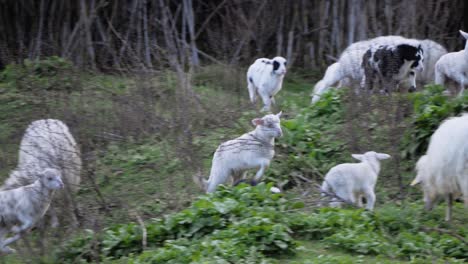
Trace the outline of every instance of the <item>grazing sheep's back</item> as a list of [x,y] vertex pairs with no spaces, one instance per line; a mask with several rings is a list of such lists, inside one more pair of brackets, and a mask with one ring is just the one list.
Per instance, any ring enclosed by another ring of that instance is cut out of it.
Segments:
[[79,148],[66,125],[62,121],[51,119],[33,121],[26,130],[21,142],[17,167],[6,181],[2,189],[11,189],[33,183],[37,178],[37,171],[46,168],[54,168],[60,170],[66,183],[67,187],[74,191],[76,191],[80,182],[81,161]]
[[428,169],[431,173],[430,182],[444,193],[455,193],[459,191],[468,196],[468,113],[460,117],[452,118],[442,123],[432,136],[429,145],[427,152],[428,161],[427,162]]
[[422,48],[424,51],[424,68],[422,72],[417,75],[417,81],[424,84],[433,83],[434,81],[434,77],[435,65],[441,56],[447,54],[447,50],[441,45],[434,41],[427,39],[421,41]]

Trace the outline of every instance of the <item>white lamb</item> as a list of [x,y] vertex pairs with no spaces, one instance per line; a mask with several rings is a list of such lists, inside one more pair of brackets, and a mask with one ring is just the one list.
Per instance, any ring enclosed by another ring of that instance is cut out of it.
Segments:
[[460,30],[461,35],[467,40],[465,46],[464,50],[448,53],[442,56],[437,62],[435,68],[435,84],[446,85],[449,80],[458,84],[460,88],[458,95],[461,96],[463,93],[466,85],[468,85],[468,33],[464,32]]
[[269,111],[272,103],[275,104],[274,96],[281,90],[284,77],[286,73],[286,66],[287,62],[285,58],[281,57],[276,57],[272,59],[262,58],[256,60],[249,68],[247,72],[247,80],[250,99],[252,103],[256,103],[256,94],[258,93],[262,99],[264,104],[263,111]]
[[255,130],[245,134],[235,139],[223,143],[219,146],[214,154],[211,169],[210,176],[208,180],[203,179],[203,188],[209,193],[214,192],[217,186],[226,183],[231,177],[235,183],[244,178],[246,172],[250,169],[258,169],[254,178],[255,183],[260,180],[275,154],[274,147],[275,138],[282,136],[282,130],[280,124],[280,120],[281,112],[277,114],[269,114],[261,118],[256,118],[251,121],[256,126]]
[[465,204],[468,208],[468,114],[462,115],[464,116],[451,118],[443,122],[431,137],[426,155],[422,156],[419,160],[416,167],[417,175],[411,184],[412,186],[421,182],[424,193],[424,198],[426,209],[430,210],[438,197],[442,196],[446,198],[448,205],[445,220],[451,221],[451,209],[453,197],[462,194]]
[[[370,151],[363,154],[353,154],[352,157],[362,162],[358,163],[346,163],[335,166],[326,174],[324,181],[321,187],[323,191],[336,194],[340,198],[356,205],[362,208],[362,198],[366,197],[366,208],[369,210],[373,210],[375,202],[375,196],[374,189],[380,170],[380,160],[389,159],[390,155],[382,153],[377,153],[373,151]],[[342,204],[337,199],[333,199],[330,205],[334,206]]]
[[[61,174],[59,170],[49,168],[36,173],[38,178],[34,183],[11,190],[0,191],[0,252],[7,254],[15,251],[6,245],[17,240],[35,224],[39,219],[43,217],[51,202],[55,190],[62,188],[64,185],[61,179]],[[5,239],[9,232],[15,233],[12,237]]]
[[[61,200],[66,202],[65,206],[73,209],[71,193],[77,191],[80,181],[80,174],[82,162],[80,156],[80,151],[78,146],[68,128],[63,122],[53,119],[46,119],[32,122],[27,128],[20,144],[18,163],[17,167],[11,172],[9,177],[5,182],[1,189],[6,190],[13,189],[33,183],[39,177],[37,172],[47,168],[53,168],[59,170],[63,176],[63,180],[65,183],[65,191],[61,192]],[[51,214],[52,218],[52,225],[55,227],[58,223],[53,209]],[[54,202],[53,208],[57,207]]]

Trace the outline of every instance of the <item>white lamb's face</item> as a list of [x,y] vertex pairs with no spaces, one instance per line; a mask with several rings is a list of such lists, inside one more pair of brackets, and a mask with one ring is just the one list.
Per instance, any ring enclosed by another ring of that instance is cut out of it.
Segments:
[[61,179],[61,172],[55,169],[46,169],[42,172],[42,176],[41,174],[43,184],[49,189],[53,190],[58,189],[60,189],[64,187],[64,185]]
[[285,58],[281,57],[276,57],[272,59],[273,67],[273,72],[278,75],[282,75],[286,74],[287,70],[286,69],[287,62]]
[[281,127],[280,121],[280,117],[282,113],[282,112],[279,113],[275,115],[273,114],[269,114],[261,118],[257,118],[251,121],[255,125],[266,135],[277,138],[277,137],[281,137],[283,134]]

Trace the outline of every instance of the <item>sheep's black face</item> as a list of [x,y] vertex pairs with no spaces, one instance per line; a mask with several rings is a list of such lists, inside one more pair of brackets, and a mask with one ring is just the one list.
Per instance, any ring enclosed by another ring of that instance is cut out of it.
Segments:
[[420,45],[417,47],[410,45],[406,44],[402,44],[397,46],[398,53],[399,53],[403,61],[405,60],[408,61],[414,61],[411,66],[412,70],[413,69],[423,70],[423,62],[424,58],[423,54],[423,50]]

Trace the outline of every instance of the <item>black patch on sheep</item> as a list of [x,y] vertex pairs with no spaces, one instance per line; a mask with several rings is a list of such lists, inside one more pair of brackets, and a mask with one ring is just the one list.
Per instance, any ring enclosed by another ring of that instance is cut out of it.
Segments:
[[279,69],[280,65],[280,63],[276,61],[273,61],[273,71],[275,71]]
[[416,47],[406,44],[402,44],[397,46],[396,51],[397,54],[400,54],[400,66],[404,64],[404,60],[415,60],[415,61],[411,66],[411,68],[414,68],[418,66],[421,59],[420,53],[421,55],[423,52],[421,46]]
[[374,50],[369,48],[363,56],[361,67],[362,65],[366,79],[365,85],[367,89],[372,90],[374,81],[379,80],[379,86],[382,86],[384,81],[386,87],[384,87],[386,91],[393,89],[397,84],[393,79],[393,76],[398,74],[405,61],[414,61],[410,67],[413,68],[418,66],[422,58],[421,56],[423,51],[420,46],[417,47],[406,44],[400,44],[395,47],[383,45]]
[[253,80],[250,76],[249,78],[249,81],[253,84],[254,84]]

